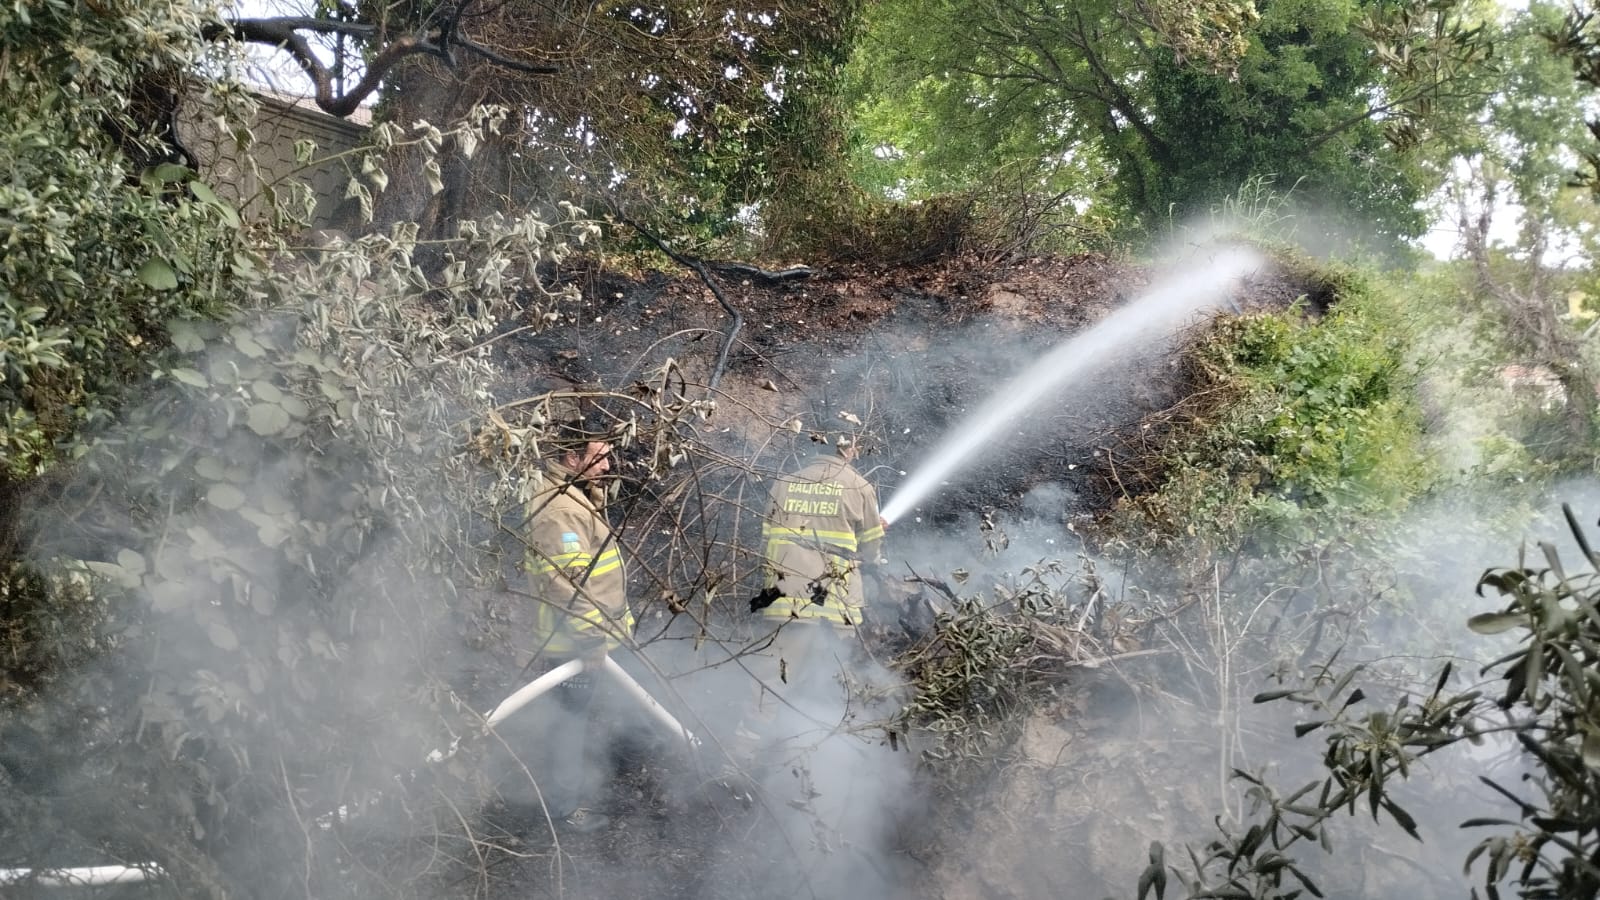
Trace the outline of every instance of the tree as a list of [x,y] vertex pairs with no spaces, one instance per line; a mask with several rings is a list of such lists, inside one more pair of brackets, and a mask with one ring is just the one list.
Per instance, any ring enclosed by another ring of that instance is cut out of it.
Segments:
[[[531,197],[599,198],[643,221],[726,229],[738,209],[779,194],[805,191],[805,171],[839,157],[827,108],[857,10],[856,0],[816,4],[739,2],[712,10],[693,3],[570,5],[464,2],[321,4],[309,15],[234,20],[228,30],[238,38],[282,47],[314,79],[319,106],[343,116],[376,90],[383,98],[381,114],[395,122],[457,120],[476,104],[499,104],[515,111],[507,129],[465,160],[449,165],[432,180],[408,176],[416,167],[395,159],[396,184],[379,208],[379,221],[423,218],[425,235],[447,234],[454,217],[525,206]],[[345,69],[364,71],[352,87],[339,93],[334,64],[321,61],[309,37],[335,34],[349,40]]]
[[[1572,3],[1559,25],[1546,31],[1545,35],[1556,55],[1569,61],[1576,81],[1592,89],[1600,89],[1600,28],[1595,25],[1595,15],[1600,12],[1592,2]],[[1579,177],[1596,191],[1600,190],[1600,155],[1591,146],[1582,152],[1587,171]],[[1593,137],[1600,139],[1600,120],[1590,119],[1588,127]]]
[[[481,719],[452,694],[438,647],[460,645],[458,630],[486,626],[463,596],[498,573],[492,537],[502,511],[517,507],[544,430],[497,408],[493,331],[512,313],[545,323],[569,294],[546,291],[552,269],[600,230],[575,206],[543,220],[531,212],[460,224],[459,237],[435,245],[440,270],[423,272],[413,224],[304,252],[291,217],[246,226],[189,168],[163,158],[166,134],[124,103],[137,80],[205,68],[204,10],[184,0],[81,11],[71,2],[0,13],[0,145],[11,151],[12,177],[0,191],[0,218],[10,243],[0,289],[0,441],[6,464],[0,499],[0,870],[71,859],[147,861],[160,866],[176,895],[204,897],[401,892],[387,873],[370,892],[354,888],[340,810],[421,797],[474,790],[469,754],[416,776],[427,750],[481,729]],[[472,145],[497,118],[484,113],[455,128],[376,126],[374,142],[385,147]],[[644,399],[631,396],[628,442],[652,430],[653,408],[691,415],[689,401],[662,385]],[[386,180],[371,155],[351,160],[365,190]],[[646,439],[645,455],[666,467],[684,452]],[[412,807],[425,827],[457,820],[440,808]],[[222,78],[212,85],[220,100],[244,93]]]
[[[1560,412],[1565,421],[1563,449],[1584,458],[1592,434],[1595,403],[1593,370],[1580,333],[1586,322],[1570,318],[1568,297],[1594,284],[1593,258],[1600,243],[1600,208],[1573,180],[1573,172],[1590,139],[1583,119],[1586,88],[1572,79],[1567,64],[1548,53],[1549,36],[1560,30],[1565,13],[1557,5],[1535,3],[1508,21],[1500,41],[1498,76],[1488,88],[1486,103],[1471,117],[1476,126],[1455,143],[1457,158],[1448,190],[1461,233],[1461,248],[1471,269],[1471,291],[1492,310],[1504,343],[1523,363],[1550,369],[1566,393]],[[1498,244],[1491,231],[1507,215],[1517,216],[1515,238]]]
[[[48,863],[47,852],[157,862],[184,897],[327,893],[312,882],[347,879],[326,805],[374,799],[373,783],[338,776],[354,760],[408,774],[443,736],[434,728],[455,704],[419,649],[458,625],[460,591],[489,565],[479,511],[515,505],[522,476],[518,453],[536,453],[542,432],[497,420],[490,390],[498,370],[481,343],[511,306],[539,323],[561,297],[544,291],[549,269],[599,230],[570,204],[560,217],[515,216],[462,225],[435,278],[418,268],[416,228],[404,225],[308,256],[290,245],[295,225],[245,224],[172,150],[163,103],[144,107],[142,85],[176,93],[194,71],[223,72],[204,36],[216,20],[197,2],[26,3],[0,9],[0,142],[12,167],[0,195],[6,252],[0,262],[0,771],[0,868]],[[431,712],[405,718],[403,742],[386,739],[370,688],[380,671]],[[460,128],[378,126],[384,146],[471,144],[495,117],[479,116]],[[220,75],[199,86],[227,118],[245,92]],[[280,855],[235,853],[239,847],[295,849],[295,865]],[[353,161],[370,185],[384,179],[369,159]],[[461,767],[441,780],[462,786]]]
[[1482,59],[1484,46],[1455,3],[1394,12],[1379,3],[1338,4],[1243,3],[1054,5],[1023,0],[901,0],[874,8],[855,70],[862,80],[864,151],[895,159],[871,163],[918,195],[971,183],[1002,164],[1036,161],[1056,183],[1073,182],[1081,196],[1110,202],[1146,224],[1206,209],[1254,176],[1273,175],[1311,206],[1340,210],[1384,240],[1415,234],[1424,225],[1413,204],[1426,188],[1422,172],[1394,151],[1401,124],[1425,122],[1429,103],[1456,90],[1461,74]]
[[[1478,593],[1492,592],[1505,602],[1502,608],[1473,616],[1466,625],[1482,634],[1522,633],[1516,647],[1484,668],[1496,676],[1499,690],[1451,690],[1453,666],[1448,663],[1423,690],[1398,692],[1385,706],[1360,666],[1336,670],[1332,661],[1314,670],[1305,683],[1257,694],[1255,703],[1289,701],[1304,710],[1295,736],[1321,735],[1325,775],[1285,794],[1257,775],[1236,771],[1252,803],[1252,820],[1236,828],[1218,824],[1221,833],[1186,867],[1168,862],[1160,844],[1151,847],[1150,864],[1139,883],[1138,897],[1163,897],[1170,879],[1179,882],[1187,897],[1284,898],[1319,893],[1296,851],[1318,841],[1328,848],[1327,822],[1342,813],[1384,816],[1417,838],[1417,821],[1397,801],[1392,786],[1421,771],[1423,758],[1487,740],[1510,739],[1523,754],[1530,774],[1517,787],[1479,776],[1516,811],[1510,819],[1495,809],[1461,823],[1461,827],[1491,831],[1465,857],[1468,871],[1481,864],[1484,892],[1491,899],[1507,884],[1521,898],[1588,898],[1600,891],[1600,826],[1593,815],[1600,793],[1600,697],[1593,688],[1593,671],[1600,654],[1600,560],[1570,507],[1562,507],[1587,571],[1566,568],[1553,544],[1540,543],[1543,566],[1522,557],[1516,565],[1488,570],[1479,581]],[[1481,771],[1488,760],[1482,753],[1455,763]]]
[[[432,56],[454,70],[467,59],[480,60],[515,73],[550,76],[561,71],[557,66],[506,56],[473,39],[468,30],[476,17],[475,0],[452,4],[432,4],[414,10],[415,15],[390,18],[391,8],[381,7],[376,20],[367,20],[358,7],[347,2],[319,0],[312,14],[238,18],[208,26],[205,35],[214,39],[226,33],[241,41],[274,46],[284,51],[312,82],[316,104],[331,116],[347,117],[376,92],[395,67],[411,56]],[[314,41],[314,37],[333,38],[333,60],[327,61]],[[359,77],[347,87],[344,75],[359,68]]]
[[126,384],[148,378],[151,350],[164,345],[166,319],[207,314],[229,303],[229,273],[251,264],[241,251],[238,216],[170,152],[170,120],[143,102],[165,94],[200,65],[209,47],[199,38],[207,20],[200,6],[182,0],[78,9],[66,2],[37,3],[0,10],[0,144],[10,165],[10,176],[0,188],[0,213],[7,249],[0,261],[0,508],[13,509],[8,496],[18,482],[47,471],[62,457],[76,454],[80,430],[102,422]]

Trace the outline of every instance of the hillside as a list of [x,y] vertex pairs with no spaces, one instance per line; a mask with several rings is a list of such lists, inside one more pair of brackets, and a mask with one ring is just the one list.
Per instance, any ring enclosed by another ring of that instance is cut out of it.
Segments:
[[[719,288],[743,318],[715,397],[736,415],[714,421],[753,447],[770,438],[770,429],[798,416],[808,431],[848,429],[836,416],[841,409],[862,417],[868,457],[883,497],[966,415],[1035,359],[1136,299],[1159,269],[1087,254],[1065,258],[1037,257],[988,266],[960,256],[909,267],[823,270],[808,278],[775,283],[750,276],[717,277]],[[1106,450],[1144,417],[1182,402],[1187,387],[1170,346],[1154,358],[1137,346],[1118,349],[1122,357],[1082,383],[1064,385],[1009,436],[996,436],[1003,459],[990,459],[979,473],[931,499],[926,513],[941,522],[981,508],[1017,509],[1031,487],[1057,483],[1078,498],[1062,515],[1101,512],[1120,495]],[[528,374],[531,384],[554,389],[584,384],[621,388],[672,358],[690,383],[705,383],[731,320],[708,287],[693,274],[648,273],[639,277],[592,269],[570,278],[582,288],[582,302],[558,325],[512,343],[507,366]],[[1272,266],[1253,272],[1230,298],[1238,310],[1281,309],[1306,296],[1312,313],[1329,303],[1327,286]]]
[[[622,450],[624,487],[613,517],[643,563],[633,579],[646,655],[675,676],[672,706],[694,726],[720,733],[736,673],[722,667],[701,642],[737,647],[749,628],[742,612],[757,559],[754,507],[768,473],[796,453],[782,442],[792,417],[823,437],[847,429],[865,434],[869,451],[862,469],[887,497],[952,428],[1018,370],[1138,298],[1159,269],[1085,254],[1065,259],[1042,257],[986,268],[951,259],[902,269],[845,269],[778,284],[745,278],[718,285],[744,318],[702,435],[711,456],[736,460],[658,488],[628,486],[647,464]],[[1171,812],[1171,823],[1204,820],[1216,783],[1203,780],[1215,759],[1179,750],[1187,725],[1128,730],[1128,688],[1061,656],[1071,672],[1056,703],[1042,716],[1002,725],[1021,741],[1001,757],[1031,774],[964,776],[916,762],[931,740],[908,734],[893,752],[879,737],[880,756],[852,758],[850,787],[813,768],[793,810],[783,800],[797,783],[782,774],[751,807],[712,779],[717,753],[690,761],[661,746],[619,762],[624,791],[611,812],[620,824],[604,835],[561,839],[561,852],[571,855],[565,895],[736,898],[840,895],[841,882],[877,896],[1033,896],[1064,878],[1102,880],[1108,892],[1131,883],[1141,859],[1119,849],[1167,835],[1164,815],[1085,818],[1075,804],[1133,810],[1120,791],[1145,792],[1149,809]],[[1141,421],[1187,400],[1181,340],[1123,349],[1113,366],[1047,400],[949,486],[889,532],[894,565],[938,584],[967,560],[998,572],[1035,563],[1034,550],[1066,556],[1069,528],[1091,523],[1118,500],[1117,459],[1136,452]],[[512,336],[505,351],[513,394],[576,387],[622,391],[670,359],[682,369],[684,390],[703,390],[729,317],[697,276],[587,271],[572,279],[583,288],[579,307],[534,337]],[[516,896],[545,877],[553,850],[541,820],[490,811],[489,896]],[[1254,272],[1231,297],[1240,310],[1286,307],[1302,296],[1314,296],[1313,313],[1328,303],[1327,288],[1272,267]],[[868,647],[883,662],[913,648],[892,621],[869,632]],[[1048,788],[1037,780],[1070,759],[1072,771],[1102,779],[1087,793]],[[1004,523],[1009,556],[980,561],[978,528]],[[1016,826],[989,823],[978,843],[963,834],[966,817],[1003,809]],[[911,580],[886,588],[917,603],[930,588]],[[1081,851],[1045,862],[1026,853],[1066,845]],[[685,615],[655,599],[669,593],[694,599]],[[1143,785],[1136,774],[1162,765],[1173,779]],[[819,860],[809,842],[845,840]],[[840,410],[859,416],[860,430],[837,418]],[[1106,767],[1120,754],[1132,768]]]

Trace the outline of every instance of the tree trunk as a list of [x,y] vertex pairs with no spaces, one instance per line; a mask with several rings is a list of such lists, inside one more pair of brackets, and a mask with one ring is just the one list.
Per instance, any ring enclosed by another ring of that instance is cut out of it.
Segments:
[[[477,218],[494,211],[511,212],[514,201],[505,179],[517,138],[506,135],[486,135],[469,161],[457,147],[447,144],[438,156],[443,189],[434,193],[425,174],[426,155],[419,147],[395,147],[384,160],[391,181],[374,204],[374,227],[383,229],[399,222],[415,222],[424,241],[454,236],[456,223],[464,218]],[[408,129],[422,119],[444,130],[460,121],[486,94],[476,82],[495,73],[487,66],[465,66],[454,72],[431,61],[419,61],[396,69],[386,118]],[[506,131],[515,135],[515,111]]]
[[1520,346],[1535,365],[1544,366],[1556,375],[1567,397],[1560,411],[1567,441],[1563,456],[1586,454],[1596,437],[1594,427],[1597,402],[1595,381],[1583,359],[1579,337],[1559,317],[1560,307],[1550,295],[1549,274],[1541,262],[1548,245],[1543,228],[1536,228],[1528,240],[1526,276],[1519,285],[1495,272],[1488,243],[1491,210],[1494,206],[1494,193],[1490,192],[1483,211],[1473,219],[1463,209],[1460,220],[1466,253],[1473,265],[1477,290],[1500,308],[1510,342]]

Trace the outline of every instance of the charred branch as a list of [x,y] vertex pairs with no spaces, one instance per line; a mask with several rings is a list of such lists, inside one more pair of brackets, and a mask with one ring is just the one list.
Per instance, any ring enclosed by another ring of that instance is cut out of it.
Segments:
[[[561,70],[555,66],[511,58],[464,36],[461,28],[465,4],[454,13],[412,33],[389,35],[376,24],[306,16],[288,16],[236,19],[223,26],[208,28],[207,37],[215,39],[227,33],[239,41],[268,45],[284,50],[314,83],[317,107],[334,116],[345,117],[354,112],[365,99],[375,92],[391,69],[402,60],[418,54],[438,58],[454,70],[463,54],[499,67],[528,74],[555,74]],[[310,33],[347,37],[376,49],[373,57],[366,63],[364,76],[353,87],[340,91],[336,71],[316,55],[309,39]]]
[[710,262],[706,264],[721,275],[747,278],[758,282],[766,287],[793,281],[805,280],[817,274],[817,270],[807,266],[795,266],[777,270],[766,270],[744,262]]
[[734,262],[707,262],[698,258],[684,255],[672,250],[657,236],[641,225],[625,217],[618,217],[621,221],[675,262],[695,272],[732,320],[724,335],[713,370],[708,381],[709,390],[715,391],[725,370],[732,345],[743,324],[742,314],[728,300],[711,275],[711,267],[725,274],[730,273],[757,278],[772,284],[811,277],[816,271],[807,266],[798,266],[776,271],[769,271],[746,263]]

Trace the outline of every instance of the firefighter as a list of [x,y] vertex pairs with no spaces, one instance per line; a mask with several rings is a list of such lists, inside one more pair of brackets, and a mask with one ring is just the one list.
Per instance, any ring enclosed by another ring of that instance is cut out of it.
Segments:
[[535,627],[543,642],[543,653],[550,657],[590,656],[599,660],[633,630],[633,618],[625,598],[626,577],[621,551],[603,513],[605,495],[603,478],[609,470],[612,447],[601,432],[586,432],[581,425],[562,426],[568,437],[554,458],[546,462],[543,487],[530,499],[525,567],[533,596],[538,602]]
[[750,730],[766,730],[776,705],[765,695],[786,685],[796,689],[817,684],[851,665],[851,658],[859,651],[858,632],[867,614],[863,575],[880,567],[885,528],[874,488],[851,465],[860,451],[857,437],[848,434],[835,437],[835,453],[819,455],[795,472],[778,478],[771,487],[763,528],[766,587],[750,604],[765,626],[771,626],[770,639],[759,640],[749,666],[760,682],[756,720],[741,726],[740,744],[771,739]]
[[[604,476],[609,472],[612,447],[602,429],[571,418],[559,426],[555,455],[544,463],[543,485],[529,500],[524,565],[534,606],[535,655],[545,671],[576,657],[600,663],[634,631],[634,619],[625,598],[626,576],[621,549],[604,515]],[[608,774],[612,737],[608,722],[590,722],[598,673],[587,671],[564,683],[555,694],[573,720],[526,736],[538,741],[548,761],[548,775],[538,781],[547,810],[571,831],[588,832],[604,828],[610,819],[595,809],[599,781]],[[608,733],[601,747],[585,748],[590,725]]]

